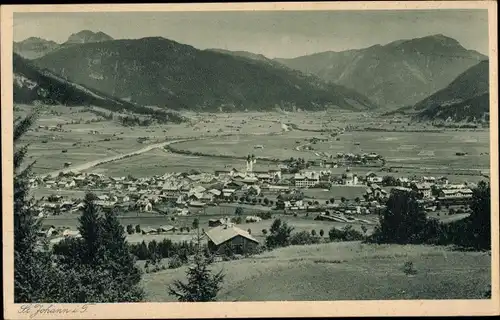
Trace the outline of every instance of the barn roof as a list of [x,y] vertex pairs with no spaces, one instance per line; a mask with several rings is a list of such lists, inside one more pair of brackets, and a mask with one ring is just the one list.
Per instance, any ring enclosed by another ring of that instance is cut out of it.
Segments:
[[219,245],[229,240],[235,238],[233,237],[241,236],[247,239],[256,243],[260,242],[247,232],[243,230],[232,225],[220,225],[222,226],[215,227],[205,232],[207,236],[215,245]]

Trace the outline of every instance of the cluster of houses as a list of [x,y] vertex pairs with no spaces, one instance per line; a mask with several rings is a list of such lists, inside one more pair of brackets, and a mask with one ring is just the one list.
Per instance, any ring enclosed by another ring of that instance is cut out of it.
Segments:
[[382,160],[382,157],[376,153],[365,153],[361,154],[347,153],[337,153],[336,155],[332,155],[325,152],[318,151],[313,153],[320,158],[307,161],[307,167],[314,166],[327,169],[332,168],[338,168],[339,166],[352,165],[372,164]]
[[[263,193],[286,193],[293,189],[319,187],[327,188],[332,184],[351,186],[369,185],[363,198],[367,202],[375,202],[388,197],[387,192],[378,185],[409,188],[418,192],[424,199],[438,201],[444,204],[464,204],[472,197],[471,185],[459,184],[452,184],[444,177],[422,177],[421,179],[391,178],[391,184],[387,184],[383,177],[371,172],[359,176],[348,169],[341,175],[333,175],[330,170],[310,171],[303,171],[293,174],[282,174],[281,167],[254,168],[256,161],[254,157],[248,156],[245,170],[216,170],[214,174],[208,173],[170,173],[136,179],[132,177],[110,177],[96,173],[67,172],[55,177],[37,177],[30,179],[31,187],[43,187],[58,190],[97,190],[99,194],[96,204],[105,209],[119,208],[123,210],[136,210],[142,212],[153,211],[155,204],[166,202],[175,203],[177,215],[188,215],[191,208],[199,209],[209,205],[215,205],[220,201],[235,201],[243,195],[259,196]],[[48,199],[40,205],[40,214],[55,214],[80,210],[83,206],[82,199],[65,200],[58,196],[58,199]],[[289,207],[301,207],[301,204],[290,204]],[[290,176],[287,180],[285,176]]]
[[[40,187],[57,190],[94,190],[97,195],[96,204],[105,209],[119,208],[123,210],[135,210],[143,212],[152,211],[155,205],[164,202],[175,203],[178,215],[188,215],[191,208],[198,209],[210,205],[215,205],[219,200],[230,201],[237,199],[244,194],[259,195],[264,191],[272,193],[277,193],[290,188],[286,186],[273,184],[281,180],[281,172],[277,169],[271,169],[264,171],[252,172],[252,165],[247,164],[247,170],[216,171],[215,174],[205,173],[170,173],[136,179],[130,176],[126,177],[111,177],[96,173],[67,172],[57,176],[35,177],[30,180],[31,187],[36,188]],[[65,200],[60,196],[52,196],[47,199],[43,198],[40,207],[40,214],[54,214],[77,211],[83,207],[82,199]]]
[[330,170],[312,171],[308,171],[297,173],[294,175],[293,179],[295,187],[301,188],[305,188],[314,187],[318,185],[322,182],[331,183],[342,185],[350,186],[363,185],[373,183],[382,183],[382,177],[377,175],[371,171],[364,176],[359,176],[351,171],[348,167],[345,173],[338,175],[333,175]]
[[348,199],[342,198],[337,201],[328,200],[324,201],[307,201],[299,190],[292,191],[281,195],[278,197],[277,206],[279,209],[283,209],[287,212],[307,211],[318,212],[328,211],[334,214],[363,214],[374,214],[379,212],[384,208],[384,204],[389,196],[388,192],[375,184],[373,184],[366,188],[365,192],[362,197],[357,197],[354,199]]

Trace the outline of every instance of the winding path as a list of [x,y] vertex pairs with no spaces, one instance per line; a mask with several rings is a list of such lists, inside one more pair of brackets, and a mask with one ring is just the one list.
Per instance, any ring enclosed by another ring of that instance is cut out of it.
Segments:
[[66,173],[69,172],[77,172],[89,169],[96,166],[101,164],[120,160],[124,158],[141,154],[155,149],[164,147],[164,146],[176,143],[190,141],[194,138],[185,138],[187,139],[182,139],[167,141],[160,143],[152,144],[138,150],[129,153],[121,154],[100,159],[80,164],[63,169],[55,171],[50,172],[47,174],[43,174],[39,176],[45,176],[49,175],[52,177],[58,176],[60,172]]

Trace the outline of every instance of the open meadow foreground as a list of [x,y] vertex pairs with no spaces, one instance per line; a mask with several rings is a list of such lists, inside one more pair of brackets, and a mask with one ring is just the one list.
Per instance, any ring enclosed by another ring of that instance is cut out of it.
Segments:
[[[210,301],[304,301],[442,299],[492,299],[491,228],[491,171],[489,58],[487,10],[459,10],[402,11],[228,12],[15,13],[13,55],[14,139],[14,299],[15,303],[199,302]],[[317,21],[319,28],[305,21]]]

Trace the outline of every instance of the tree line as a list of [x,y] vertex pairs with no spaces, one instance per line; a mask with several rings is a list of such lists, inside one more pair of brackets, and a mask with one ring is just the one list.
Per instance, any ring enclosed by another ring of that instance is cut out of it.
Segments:
[[380,215],[379,223],[371,237],[366,241],[377,243],[418,244],[450,245],[477,250],[491,250],[491,206],[490,183],[482,181],[473,190],[473,197],[470,205],[471,211],[470,216],[460,220],[448,223],[443,223],[434,218],[429,218],[419,200],[420,196],[416,192],[392,193],[386,204],[387,208]]

